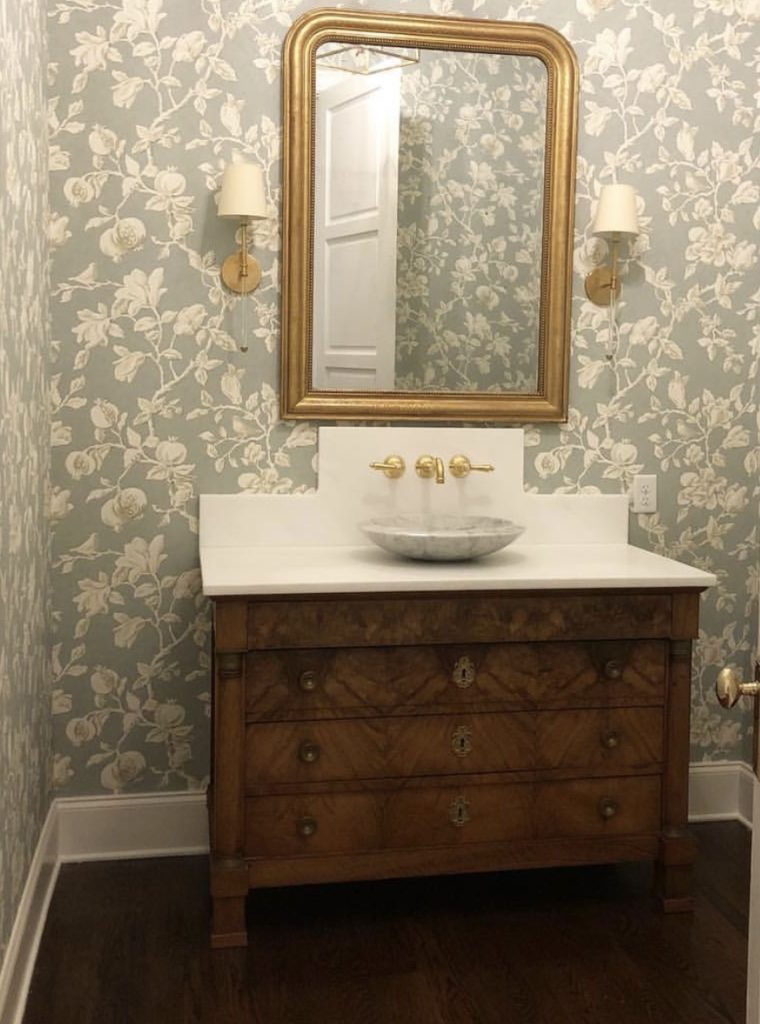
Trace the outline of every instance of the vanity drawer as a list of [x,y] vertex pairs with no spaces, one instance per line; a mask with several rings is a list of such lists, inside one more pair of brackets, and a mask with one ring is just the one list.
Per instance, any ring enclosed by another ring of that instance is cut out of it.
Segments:
[[416,709],[502,705],[513,709],[642,705],[663,703],[668,643],[657,640],[535,644],[520,643],[270,651],[249,652],[246,657],[246,701],[248,717],[258,720],[317,716],[330,714],[407,713]]
[[444,786],[394,791],[255,797],[246,800],[246,856],[252,858],[305,856],[531,839],[636,835],[654,834],[660,827],[660,779],[656,775],[559,782]]
[[246,727],[246,779],[249,792],[274,784],[359,780],[436,775],[565,769],[581,769],[610,774],[659,768],[663,755],[663,716],[661,707],[564,711],[516,712],[257,724]]
[[412,597],[360,596],[313,599],[263,599],[247,603],[247,645],[249,649],[400,646],[421,644],[492,643],[507,641],[543,642],[559,640],[665,638],[671,634],[673,607],[670,593],[631,593],[610,591],[603,593],[558,592],[551,595],[513,592],[459,593],[455,596],[417,595]]

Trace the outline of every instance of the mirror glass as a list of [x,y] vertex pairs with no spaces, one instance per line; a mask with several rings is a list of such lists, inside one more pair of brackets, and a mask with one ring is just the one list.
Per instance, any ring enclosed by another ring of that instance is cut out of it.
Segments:
[[537,392],[538,384],[547,86],[547,67],[535,56],[327,43],[316,50],[315,174],[312,353],[312,388],[319,390],[430,392]]
[[572,47],[557,31],[537,24],[321,8],[305,13],[287,33],[283,54],[282,417],[303,419],[498,422],[562,421],[567,410],[578,79],[578,66]]

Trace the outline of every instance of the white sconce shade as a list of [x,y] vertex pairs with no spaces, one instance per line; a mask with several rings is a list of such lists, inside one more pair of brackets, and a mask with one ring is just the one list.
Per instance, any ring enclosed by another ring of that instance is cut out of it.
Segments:
[[218,216],[223,217],[232,217],[240,219],[262,219],[267,217],[267,209],[263,175],[261,168],[253,163],[232,163],[227,165],[224,171],[218,205]]
[[611,184],[602,187],[591,232],[596,236],[606,238],[614,236],[621,238],[626,236],[633,237],[639,235],[639,229],[636,205],[636,192],[632,186],[623,184]]

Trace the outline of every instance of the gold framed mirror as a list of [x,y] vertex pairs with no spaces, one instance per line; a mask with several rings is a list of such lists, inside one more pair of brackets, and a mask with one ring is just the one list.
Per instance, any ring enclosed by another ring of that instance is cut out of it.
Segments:
[[565,420],[567,408],[578,88],[578,65],[570,44],[555,30],[535,24],[324,9],[305,13],[288,32],[283,51],[283,110],[284,132],[281,412],[286,419],[530,422]]

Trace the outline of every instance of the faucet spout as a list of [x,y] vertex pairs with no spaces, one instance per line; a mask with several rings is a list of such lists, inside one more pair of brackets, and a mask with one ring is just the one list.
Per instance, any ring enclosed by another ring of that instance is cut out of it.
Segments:
[[435,480],[437,484],[443,484],[445,479],[443,460],[439,457],[435,457]]

